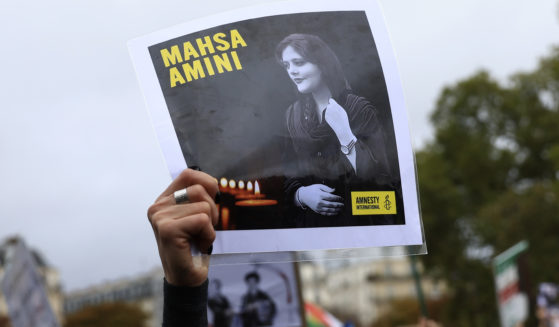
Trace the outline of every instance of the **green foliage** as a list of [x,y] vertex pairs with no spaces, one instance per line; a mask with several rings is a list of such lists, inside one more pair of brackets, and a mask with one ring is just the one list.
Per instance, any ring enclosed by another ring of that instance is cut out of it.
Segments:
[[64,327],[94,327],[98,326],[113,327],[140,327],[145,326],[148,317],[146,313],[139,308],[138,306],[121,302],[115,302],[111,303],[105,303],[85,308],[66,317]]
[[530,241],[529,259],[534,284],[544,281],[558,281],[559,258],[556,254],[559,247],[556,234],[559,229],[559,121],[559,47],[542,59],[536,70],[515,75],[505,86],[492,79],[487,72],[480,72],[443,90],[438,100],[432,119],[435,129],[435,139],[417,154],[418,173],[423,217],[429,252],[423,260],[429,274],[447,279],[450,289],[450,298],[442,313],[443,324],[447,326],[498,326],[498,316],[489,253],[497,254],[523,239]]
[[390,305],[388,309],[373,323],[372,327],[389,327],[416,324],[420,315],[419,305],[416,299],[401,299],[393,301]]
[[[416,325],[421,315],[418,301],[414,298],[405,298],[392,301],[380,316],[370,327],[383,327],[406,326]],[[438,320],[441,308],[446,303],[446,299],[443,298],[436,301],[431,301],[427,302],[427,307],[431,318]]]

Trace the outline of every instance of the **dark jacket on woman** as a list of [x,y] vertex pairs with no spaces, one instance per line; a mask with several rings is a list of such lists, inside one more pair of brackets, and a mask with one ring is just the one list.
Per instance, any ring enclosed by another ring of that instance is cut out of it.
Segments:
[[[351,212],[351,191],[399,191],[399,173],[390,166],[385,131],[377,109],[366,99],[350,93],[345,93],[336,100],[347,112],[351,130],[358,140],[355,146],[357,173],[347,158],[341,151],[341,146],[334,132],[323,117],[319,120],[314,100],[310,96],[306,96],[291,105],[286,112],[287,137],[284,153],[284,161],[286,180],[284,186],[286,209],[286,216],[292,218],[294,227],[326,227],[391,224],[400,223],[395,215],[383,215],[353,216]],[[323,216],[309,209],[305,210],[295,205],[295,194],[298,188],[313,184],[323,184],[335,189],[334,193],[344,199],[344,208],[338,216]]]

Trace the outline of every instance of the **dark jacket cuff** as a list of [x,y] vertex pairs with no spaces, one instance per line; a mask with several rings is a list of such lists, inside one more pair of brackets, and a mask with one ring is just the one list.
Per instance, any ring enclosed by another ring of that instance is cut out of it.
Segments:
[[180,326],[207,326],[207,306],[208,280],[199,286],[195,287],[179,286],[170,285],[164,278],[164,299],[163,322],[163,327]]

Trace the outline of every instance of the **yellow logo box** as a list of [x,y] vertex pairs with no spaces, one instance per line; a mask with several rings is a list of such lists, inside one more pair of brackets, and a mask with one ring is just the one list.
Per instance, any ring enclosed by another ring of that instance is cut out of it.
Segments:
[[395,192],[393,191],[361,191],[359,192],[351,192],[352,214],[355,215],[378,215],[397,214]]

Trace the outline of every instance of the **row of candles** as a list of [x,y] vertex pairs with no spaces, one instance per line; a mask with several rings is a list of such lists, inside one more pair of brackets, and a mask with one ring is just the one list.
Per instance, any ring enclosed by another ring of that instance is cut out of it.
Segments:
[[258,181],[255,180],[254,187],[252,181],[248,181],[246,184],[243,180],[236,181],[232,179],[228,180],[224,177],[220,179],[220,192],[225,193],[229,193],[235,196],[236,199],[254,199],[263,198],[266,196],[260,192],[260,187]]
[[[227,230],[231,227],[234,228],[235,223],[233,221],[233,226],[230,225],[230,216],[231,212],[229,207],[233,205],[235,209],[236,215],[245,215],[249,217],[260,212],[260,210],[253,212],[252,211],[258,208],[263,208],[277,205],[277,200],[266,199],[266,195],[261,193],[258,181],[247,181],[239,180],[229,179],[222,177],[219,181],[220,192],[222,193],[222,203],[220,206],[220,210],[221,222],[223,230]],[[238,211],[242,208],[242,211]]]

